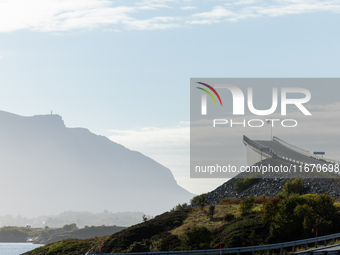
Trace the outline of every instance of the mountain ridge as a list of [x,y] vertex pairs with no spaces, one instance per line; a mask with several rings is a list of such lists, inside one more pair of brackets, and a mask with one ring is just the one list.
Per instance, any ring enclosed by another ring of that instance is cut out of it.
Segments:
[[0,162],[1,166],[0,173],[6,184],[0,187],[1,192],[9,193],[7,197],[3,202],[4,206],[0,210],[0,214],[22,214],[26,216],[49,214],[56,214],[67,210],[100,212],[106,209],[113,212],[124,211],[141,211],[153,215],[169,209],[179,202],[187,202],[193,195],[178,185],[169,169],[139,152],[133,151],[102,136],[97,135],[84,128],[67,128],[60,115],[37,115],[26,117],[0,111]]

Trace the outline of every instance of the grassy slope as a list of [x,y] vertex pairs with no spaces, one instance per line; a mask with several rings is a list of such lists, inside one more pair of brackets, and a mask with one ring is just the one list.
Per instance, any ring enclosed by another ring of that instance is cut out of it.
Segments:
[[[98,246],[100,240],[104,243],[102,250],[103,253],[116,253],[129,252],[129,248],[133,247],[136,241],[153,251],[185,250],[189,249],[186,242],[186,233],[194,227],[205,226],[212,234],[212,239],[208,246],[211,248],[219,248],[220,242],[224,248],[256,245],[286,241],[290,241],[296,238],[309,237],[313,234],[310,229],[306,236],[302,231],[302,223],[296,220],[292,227],[292,224],[286,226],[292,229],[285,233],[270,234],[270,224],[263,223],[262,218],[262,214],[258,213],[262,209],[262,204],[257,204],[250,214],[243,216],[240,215],[237,204],[227,204],[223,205],[217,205],[213,219],[207,217],[208,207],[201,209],[197,208],[182,210],[178,210],[165,213],[143,223],[138,224],[106,237],[99,239],[91,239],[82,241],[72,240],[68,240],[41,247],[27,254],[33,255],[34,254],[39,255],[46,254],[51,255],[58,254],[62,255],[85,254],[92,246]],[[339,215],[339,203],[334,203],[333,208],[336,214],[333,218],[332,229],[325,230],[328,224],[320,225],[319,231],[324,230],[323,234],[328,234],[338,232],[340,228]],[[290,199],[286,205],[292,205],[292,201],[304,199],[309,197],[321,202],[320,198],[315,195],[306,195]],[[230,221],[222,220],[227,213],[235,215]],[[326,216],[328,212],[322,212],[332,206],[328,205],[325,207],[321,207],[321,216]],[[292,213],[296,211],[293,207],[288,206],[287,212],[292,211]],[[142,250],[133,250],[137,252]]]
[[[102,248],[102,253],[126,252],[134,242],[143,242],[151,247],[151,251],[168,250],[181,250],[186,249],[184,242],[186,231],[190,229],[194,226],[206,226],[213,234],[214,238],[211,244],[211,248],[218,248],[220,243],[224,243],[223,247],[234,247],[240,245],[250,245],[260,238],[251,238],[251,234],[258,233],[263,227],[259,216],[255,213],[244,217],[240,216],[236,205],[217,205],[215,214],[212,221],[207,215],[208,207],[205,207],[203,211],[198,208],[184,210],[174,211],[160,215],[144,223],[138,224],[107,237],[94,240],[92,239],[76,242],[76,240],[67,240],[47,245],[26,254],[63,254],[67,255],[76,254],[85,254],[91,247],[91,245],[98,245],[99,241],[103,241],[104,244]],[[237,217],[229,222],[223,221],[223,217],[227,213],[231,213]],[[253,211],[258,211],[262,205],[257,205]]]

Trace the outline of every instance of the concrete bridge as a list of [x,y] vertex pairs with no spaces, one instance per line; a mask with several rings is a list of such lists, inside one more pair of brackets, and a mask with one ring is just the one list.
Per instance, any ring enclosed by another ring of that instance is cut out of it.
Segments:
[[268,141],[264,140],[252,140],[245,136],[243,136],[243,142],[247,147],[247,164],[250,166],[265,159],[273,157],[279,158],[293,163],[301,165],[310,164],[320,165],[329,164],[340,164],[340,161],[319,157],[313,154],[306,150],[297,147],[284,141],[279,138],[274,136],[272,140]]

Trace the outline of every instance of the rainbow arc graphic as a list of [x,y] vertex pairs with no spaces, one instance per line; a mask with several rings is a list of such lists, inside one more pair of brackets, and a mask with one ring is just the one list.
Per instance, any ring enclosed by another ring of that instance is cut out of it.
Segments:
[[[197,82],[197,83],[207,87],[208,88],[216,95],[219,100],[219,101],[222,107],[222,102],[220,97],[216,90],[211,86],[207,84],[201,82]],[[215,104],[216,105],[217,105],[216,101],[212,93],[206,89],[199,87],[197,87],[197,88],[206,92],[213,100]]]

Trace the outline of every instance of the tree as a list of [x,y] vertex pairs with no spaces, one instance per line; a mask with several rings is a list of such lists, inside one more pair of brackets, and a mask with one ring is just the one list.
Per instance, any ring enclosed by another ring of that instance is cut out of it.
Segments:
[[200,194],[202,195],[195,196],[195,197],[190,200],[192,201],[190,201],[192,205],[197,205],[203,210],[204,207],[207,202],[206,194]]
[[293,194],[300,194],[304,189],[304,181],[303,179],[295,178],[296,179],[289,180],[285,183],[284,187],[281,192],[281,194],[287,197]]
[[185,243],[189,249],[195,250],[200,249],[206,249],[210,248],[210,244],[212,240],[212,233],[207,228],[203,226],[199,227],[195,226],[187,232],[186,231]]
[[78,229],[78,228],[75,223],[71,223],[73,224],[67,224],[63,226],[62,230],[66,231],[70,231]]
[[142,216],[143,222],[149,221],[148,220],[148,218],[144,215]]
[[248,196],[250,197],[247,197],[241,200],[239,207],[239,210],[243,216],[244,215],[250,213],[253,208],[255,205],[255,198],[252,196]]
[[209,211],[208,215],[212,221],[215,211],[215,205],[210,205],[209,207]]

